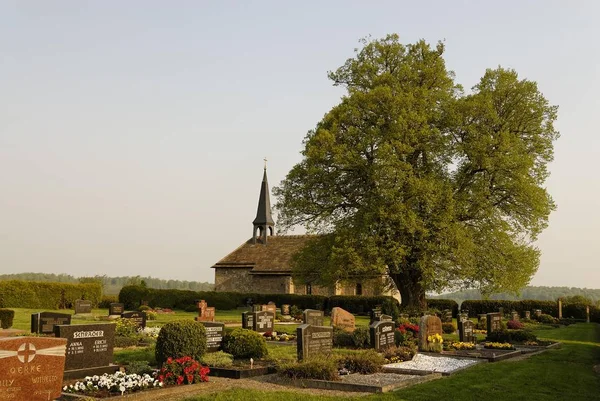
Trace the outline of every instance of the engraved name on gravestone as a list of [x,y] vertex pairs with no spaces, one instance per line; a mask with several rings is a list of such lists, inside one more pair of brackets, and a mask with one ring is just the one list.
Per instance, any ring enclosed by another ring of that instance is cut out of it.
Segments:
[[377,321],[370,325],[370,332],[371,346],[373,346],[376,351],[382,351],[395,346],[395,337],[394,332],[395,326],[393,322],[389,321]]
[[253,323],[252,330],[263,333],[266,332],[272,332],[274,327],[273,325],[274,323],[275,315],[273,312],[265,311],[259,312],[253,312]]
[[121,318],[126,319],[132,320],[136,323],[138,328],[142,328],[142,329],[146,327],[147,317],[146,313],[142,311],[141,312],[137,311],[133,311],[129,312],[125,312],[121,314]]
[[459,321],[458,324],[459,337],[459,341],[464,342],[474,342],[474,335],[473,331],[474,327],[474,323],[470,320],[467,320],[463,321]]
[[55,336],[67,339],[65,370],[70,370],[109,366],[113,360],[113,354],[115,330],[115,324],[84,324],[80,325],[61,325],[55,326]]
[[315,326],[307,324],[302,324],[297,329],[297,356],[299,361],[314,356],[324,356],[331,355],[333,342],[333,327],[327,326]]
[[53,400],[61,396],[65,361],[66,339],[43,337],[14,337],[12,338],[0,338],[0,400],[29,401],[42,401]]
[[109,306],[109,315],[116,315],[120,316],[124,311],[124,304],[122,303],[110,303]]
[[207,343],[207,352],[216,352],[220,350],[223,336],[224,328],[224,323],[218,322],[201,322],[204,326],[206,331]]
[[502,315],[499,313],[488,313],[486,316],[487,330],[488,334],[493,332],[500,331],[501,329],[501,325]]
[[52,312],[40,312],[38,313],[31,314],[31,333],[44,334],[54,334],[54,325],[67,325],[71,324],[71,314],[58,313]]
[[308,309],[307,309],[303,311],[303,320],[304,324],[308,324],[316,326],[323,326],[324,324],[324,312],[320,310]]
[[381,321],[393,321],[393,317],[389,315],[383,314],[382,314],[379,319]]
[[75,300],[74,308],[75,310],[75,314],[88,314],[92,312],[92,303],[90,300],[86,300],[78,299],[79,300]]
[[253,328],[253,323],[254,319],[253,314],[255,312],[243,312],[242,315],[242,328],[250,330],[254,329]]

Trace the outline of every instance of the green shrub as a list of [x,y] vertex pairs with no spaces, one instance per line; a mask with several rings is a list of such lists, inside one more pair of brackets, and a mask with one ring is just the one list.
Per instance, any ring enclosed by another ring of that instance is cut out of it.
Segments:
[[365,314],[376,308],[378,306],[382,305],[382,311],[391,312],[389,314],[394,314],[393,304],[398,308],[398,302],[395,298],[387,296],[343,296],[339,295],[337,296],[332,296],[326,299],[326,309],[331,310],[335,307],[340,307],[353,314]]
[[137,346],[138,344],[138,338],[132,337],[115,336],[114,339],[114,347],[123,348]]
[[147,310],[146,315],[147,320],[156,320],[158,317],[158,313],[153,311],[148,311]]
[[382,369],[382,365],[387,363],[382,355],[371,349],[351,354],[345,355],[339,359],[338,364],[339,368],[345,368],[354,373],[369,374],[380,372]]
[[126,337],[130,337],[132,338],[137,337],[137,330],[138,326],[136,322],[131,319],[116,318],[115,321],[116,326],[115,331],[116,336]]
[[394,363],[413,360],[412,359],[416,353],[416,349],[412,347],[402,346],[398,347],[393,347],[389,348],[384,351],[383,356],[386,360],[386,362],[390,363]]
[[556,323],[556,319],[550,315],[546,314],[541,314],[540,316],[536,316],[535,319],[541,323],[548,324],[554,324]]
[[[67,307],[74,304],[75,300],[84,298],[91,301],[93,306],[97,305],[101,298],[102,290],[102,285],[99,283],[65,283],[39,282],[19,280],[7,280],[5,281],[0,281],[0,308],[12,307],[42,309],[58,309],[62,306]],[[65,304],[62,304],[62,293],[64,297]]]
[[8,329],[12,327],[15,313],[14,310],[8,309],[0,309],[0,327],[3,329]]
[[302,319],[302,315],[303,311],[295,305],[292,305],[290,308],[290,315],[296,319]]
[[453,334],[456,330],[454,323],[448,322],[444,323],[442,323],[442,329],[443,333],[448,334]]
[[501,343],[520,343],[528,341],[537,341],[537,337],[532,332],[525,330],[503,330],[498,331],[487,334],[486,341]]
[[369,327],[357,327],[352,334],[352,340],[354,347],[359,348],[370,348],[370,334]]
[[313,357],[299,362],[287,363],[280,366],[277,372],[281,375],[293,379],[306,379],[325,380],[332,381],[339,380],[338,367],[337,361],[332,357]]
[[225,335],[222,342],[224,351],[234,356],[234,358],[262,358],[268,354],[265,338],[260,333],[245,329],[237,328]]
[[187,356],[199,361],[206,352],[206,332],[204,327],[201,323],[190,320],[179,320],[167,323],[160,329],[156,344],[156,360],[161,366],[169,357],[176,358]]
[[202,363],[211,367],[229,367],[233,365],[233,355],[226,353],[222,351],[212,353],[208,353],[204,355],[201,361]]
[[340,328],[334,327],[333,332],[333,347],[350,347],[354,346],[354,343],[352,334]]
[[151,374],[155,371],[154,370],[151,366],[150,368],[148,361],[132,361],[125,367],[127,375],[128,374],[136,374],[140,375],[147,374]]
[[518,311],[522,316],[525,311],[532,311],[536,309],[541,309],[546,314],[557,315],[558,311],[557,303],[553,301],[525,300],[518,301],[500,300],[467,300],[462,302],[461,309],[468,309],[470,317],[475,317],[479,314],[497,312],[501,306],[506,311]]
[[141,305],[138,307],[138,311],[142,312],[145,311],[151,310],[152,308],[147,305]]
[[103,295],[100,300],[98,304],[98,308],[107,309],[109,308],[111,303],[117,303],[119,298],[115,295]]
[[428,308],[442,311],[448,309],[452,311],[453,317],[457,317],[459,310],[459,306],[457,302],[451,299],[426,299],[427,304]]

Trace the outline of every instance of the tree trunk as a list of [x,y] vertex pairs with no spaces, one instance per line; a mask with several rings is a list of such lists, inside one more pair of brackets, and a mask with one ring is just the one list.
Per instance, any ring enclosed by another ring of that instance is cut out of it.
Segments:
[[421,283],[421,272],[412,269],[407,272],[405,271],[390,275],[400,292],[401,298],[401,304],[403,308],[415,308],[421,311],[425,311],[427,307],[425,296],[425,290]]

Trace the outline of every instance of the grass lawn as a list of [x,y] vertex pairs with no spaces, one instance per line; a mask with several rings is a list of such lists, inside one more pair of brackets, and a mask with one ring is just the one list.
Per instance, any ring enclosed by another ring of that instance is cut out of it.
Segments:
[[[548,401],[561,400],[600,400],[600,378],[593,372],[592,367],[600,362],[600,325],[583,323],[552,330],[540,330],[545,338],[565,341],[561,349],[553,349],[523,360],[485,363],[463,371],[449,377],[390,393],[361,397],[355,400],[382,401],[401,400],[419,401],[432,400],[459,400],[463,401],[522,400]],[[188,401],[213,400],[221,401],[230,400],[298,400],[307,401],[341,399],[332,397],[318,397],[292,392],[271,392],[233,389],[224,392],[184,399]],[[281,350],[276,352],[290,352]]]

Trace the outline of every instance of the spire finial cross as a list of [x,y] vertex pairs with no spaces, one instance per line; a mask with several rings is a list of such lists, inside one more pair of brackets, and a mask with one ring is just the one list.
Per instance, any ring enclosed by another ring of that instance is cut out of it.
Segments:
[[265,156],[264,161],[264,170],[266,170],[267,166],[267,159]]

